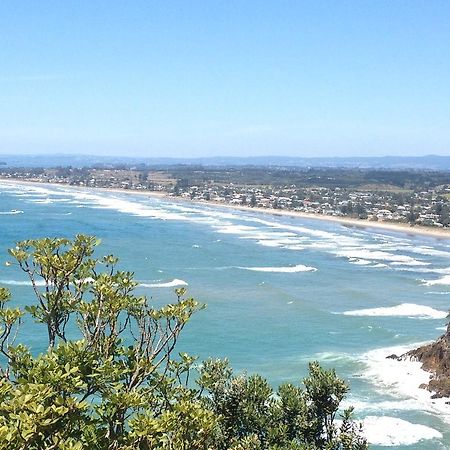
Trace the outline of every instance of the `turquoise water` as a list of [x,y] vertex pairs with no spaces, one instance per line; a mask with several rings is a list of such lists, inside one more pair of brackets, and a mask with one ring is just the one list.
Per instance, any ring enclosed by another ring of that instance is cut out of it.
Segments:
[[[236,371],[260,372],[274,385],[284,381],[298,382],[306,373],[308,361],[316,359],[326,366],[335,368],[352,386],[348,402],[355,406],[359,417],[365,420],[367,434],[375,448],[428,449],[450,448],[450,406],[443,401],[432,401],[427,393],[417,387],[428,377],[413,363],[386,360],[385,356],[401,352],[442,334],[450,293],[450,241],[365,228],[348,228],[336,223],[245,212],[183,202],[170,202],[138,195],[96,192],[46,186],[14,185],[1,182],[0,187],[0,247],[4,260],[9,259],[6,250],[19,240],[47,236],[72,236],[77,233],[95,234],[102,239],[101,254],[118,254],[123,270],[133,270],[141,285],[139,290],[158,301],[172,301],[174,286],[188,284],[189,293],[208,305],[188,326],[178,348],[200,356],[228,357]],[[17,303],[26,305],[33,297],[25,277],[16,267],[0,266],[0,285],[10,287]],[[31,325],[23,328],[21,336],[36,352],[45,348],[45,330]]]

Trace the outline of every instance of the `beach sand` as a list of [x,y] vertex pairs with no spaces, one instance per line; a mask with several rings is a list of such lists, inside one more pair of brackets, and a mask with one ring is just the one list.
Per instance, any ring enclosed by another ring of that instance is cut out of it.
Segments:
[[28,184],[37,186],[48,185],[67,188],[84,189],[91,191],[138,195],[163,199],[169,201],[180,201],[190,203],[217,206],[238,211],[255,212],[278,216],[282,216],[296,218],[304,218],[338,223],[345,226],[369,230],[371,229],[397,232],[412,235],[422,235],[436,238],[437,239],[450,239],[450,228],[438,228],[422,226],[418,225],[412,226],[408,224],[379,221],[373,221],[343,217],[301,212],[297,211],[245,206],[243,205],[233,205],[225,203],[210,201],[193,200],[181,197],[172,196],[164,192],[148,191],[113,188],[87,187],[73,186],[61,183],[46,183],[34,181],[4,178],[0,178],[1,182],[24,185]]

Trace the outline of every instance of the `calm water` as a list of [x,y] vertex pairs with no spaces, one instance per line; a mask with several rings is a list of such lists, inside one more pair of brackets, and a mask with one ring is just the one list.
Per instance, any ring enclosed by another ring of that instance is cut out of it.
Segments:
[[[93,234],[103,239],[99,253],[120,255],[122,270],[134,270],[142,292],[160,301],[174,300],[173,286],[187,283],[191,295],[208,304],[189,324],[178,349],[201,356],[228,357],[236,371],[260,372],[274,385],[284,381],[298,382],[306,373],[308,361],[316,359],[326,366],[335,368],[352,386],[348,403],[355,405],[359,418],[365,418],[366,433],[376,448],[429,449],[450,449],[450,406],[441,401],[431,401],[427,393],[416,387],[428,377],[413,363],[400,363],[384,358],[390,354],[403,352],[442,333],[450,295],[450,241],[357,228],[309,219],[297,219],[152,199],[146,197],[40,186],[9,185],[2,182],[0,186],[0,244],[4,261],[8,259],[6,250],[19,240],[47,236],[71,237],[77,233]],[[0,284],[11,289],[18,304],[31,302],[32,294],[23,274],[13,267],[0,266]],[[31,326],[23,329],[21,336],[37,352],[45,347],[45,330]]]

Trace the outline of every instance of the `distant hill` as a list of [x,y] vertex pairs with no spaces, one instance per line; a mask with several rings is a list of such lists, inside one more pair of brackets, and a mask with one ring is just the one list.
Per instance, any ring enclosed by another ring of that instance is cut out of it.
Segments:
[[382,157],[344,157],[310,158],[282,156],[236,157],[173,158],[168,158],[154,157],[156,158],[83,155],[52,154],[46,155],[41,154],[31,155],[6,155],[0,155],[2,162],[9,167],[44,167],[67,166],[80,167],[98,165],[114,165],[121,164],[133,166],[143,164],[151,166],[163,166],[184,164],[189,165],[218,166],[262,166],[295,167],[374,168],[393,169],[409,169],[450,170],[450,156],[444,156],[432,155],[417,157],[386,156]]

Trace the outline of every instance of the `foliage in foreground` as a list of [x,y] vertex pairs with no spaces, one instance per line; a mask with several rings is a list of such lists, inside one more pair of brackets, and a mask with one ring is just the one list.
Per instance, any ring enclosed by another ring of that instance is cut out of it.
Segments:
[[[333,371],[323,370],[317,362],[309,365],[310,374],[303,382],[305,388],[283,383],[275,393],[265,379],[259,376],[234,375],[226,361],[210,360],[196,366],[194,358],[186,354],[174,355],[175,344],[188,319],[202,307],[182,289],[176,290],[176,301],[160,308],[152,307],[147,298],[133,294],[136,284],[131,272],[118,271],[116,257],[93,258],[94,249],[98,242],[92,237],[79,235],[72,241],[65,239],[46,239],[23,241],[9,251],[30,279],[36,300],[24,310],[8,307],[9,291],[0,287],[0,449],[120,450],[149,449],[186,450],[261,450],[364,449],[368,446],[351,418],[351,410],[345,411],[340,421],[336,421],[337,410],[348,389]],[[45,328],[48,336],[48,349],[36,356],[26,346],[14,343],[25,314],[30,315]],[[198,374],[195,382],[190,381],[194,373]]]

